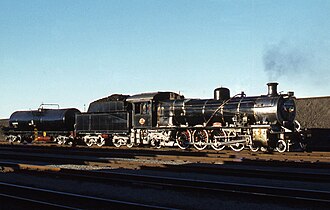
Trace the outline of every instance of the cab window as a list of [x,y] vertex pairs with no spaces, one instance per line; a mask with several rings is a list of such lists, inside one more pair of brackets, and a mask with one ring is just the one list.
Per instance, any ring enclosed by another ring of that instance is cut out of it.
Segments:
[[135,114],[140,114],[141,112],[140,103],[136,103],[138,104],[135,104]]
[[146,102],[141,104],[142,105],[141,110],[141,114],[150,114],[150,102]]

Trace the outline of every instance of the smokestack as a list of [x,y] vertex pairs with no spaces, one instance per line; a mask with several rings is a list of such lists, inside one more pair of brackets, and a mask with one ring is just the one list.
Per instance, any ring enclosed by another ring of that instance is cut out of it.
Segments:
[[277,91],[277,87],[278,83],[274,82],[270,83],[267,83],[268,87],[268,95],[269,97],[273,96],[277,96],[278,95]]

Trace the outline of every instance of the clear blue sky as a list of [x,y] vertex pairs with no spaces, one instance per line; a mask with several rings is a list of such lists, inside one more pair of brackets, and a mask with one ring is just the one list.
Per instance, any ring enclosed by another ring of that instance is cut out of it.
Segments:
[[41,103],[58,103],[63,107],[76,107],[83,111],[91,101],[115,93],[131,94],[154,91],[179,91],[187,97],[209,98],[213,96],[213,89],[220,86],[227,86],[233,95],[243,90],[249,95],[258,95],[267,93],[266,83],[270,81],[279,81],[279,90],[287,91],[292,90],[299,97],[330,95],[330,1],[304,0],[250,0],[233,1],[229,0],[79,0],[0,0],[0,87],[1,93],[0,118],[7,118],[16,110],[36,109]]

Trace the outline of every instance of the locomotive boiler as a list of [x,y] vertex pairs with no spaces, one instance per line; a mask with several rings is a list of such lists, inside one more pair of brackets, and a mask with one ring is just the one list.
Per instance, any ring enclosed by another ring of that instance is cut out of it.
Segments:
[[278,124],[288,128],[292,128],[296,113],[295,105],[292,92],[280,95],[277,92],[277,87],[278,83],[268,83],[269,89],[268,94],[263,96],[248,97],[243,93],[237,95],[231,98],[230,95],[229,89],[225,88],[219,88],[214,91],[214,99],[186,99],[170,101],[160,102],[160,114],[159,125],[181,125],[194,126],[198,125],[209,126],[215,125],[226,126],[232,125],[236,126],[255,125],[265,124],[270,125]]

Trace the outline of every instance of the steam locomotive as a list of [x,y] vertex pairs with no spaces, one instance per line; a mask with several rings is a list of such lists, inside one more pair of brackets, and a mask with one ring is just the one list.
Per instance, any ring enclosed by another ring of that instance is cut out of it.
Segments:
[[300,144],[301,138],[299,122],[295,121],[296,110],[293,91],[285,94],[278,94],[277,89],[278,83],[268,83],[268,95],[246,97],[244,92],[231,97],[229,89],[223,87],[214,89],[214,99],[188,99],[181,95],[173,92],[164,92],[144,93],[131,96],[117,94],[92,102],[89,107],[87,112],[83,113],[76,109],[40,109],[33,111],[14,112],[11,116],[9,122],[9,127],[5,128],[5,133],[9,141],[36,140],[51,140],[60,143],[74,143],[81,141],[90,146],[95,145],[102,146],[106,144],[111,144],[117,147],[124,146],[131,147],[141,145],[149,145],[156,148],[167,146],[177,146],[184,150],[192,146],[199,150],[210,147],[216,150],[222,150],[227,146],[236,151],[240,151],[247,147],[254,152],[260,149],[281,152],[289,151],[292,145]]

